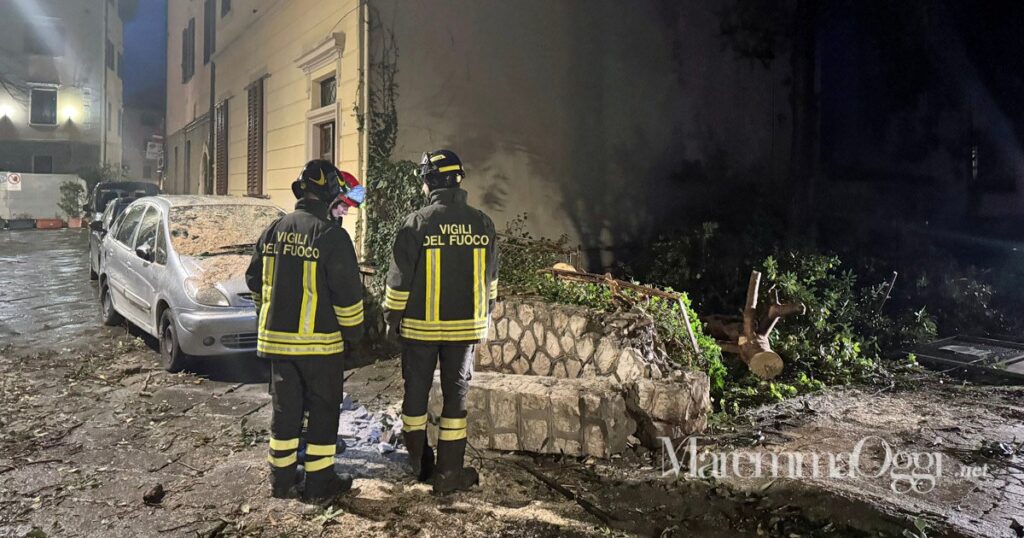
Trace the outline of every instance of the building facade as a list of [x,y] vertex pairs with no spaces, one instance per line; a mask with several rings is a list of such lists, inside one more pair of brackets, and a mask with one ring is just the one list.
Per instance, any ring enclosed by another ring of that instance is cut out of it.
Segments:
[[697,210],[708,189],[729,190],[726,175],[712,165],[725,158],[768,182],[785,164],[789,142],[784,69],[765,70],[740,60],[722,45],[715,10],[707,1],[689,0],[667,6],[661,1],[575,0],[426,0],[415,2],[396,0],[177,0],[169,8],[167,160],[170,184],[188,187],[183,191],[267,197],[286,209],[294,203],[290,185],[304,162],[321,156],[364,178],[369,150],[365,126],[375,118],[362,115],[386,76],[397,82],[398,140],[391,158],[417,161],[423,150],[454,148],[466,164],[471,201],[492,215],[499,226],[525,212],[533,235],[556,237],[565,234],[588,250],[590,266],[602,265],[614,250],[647,233],[657,219],[671,218],[682,202]]
[[158,181],[163,170],[164,129],[163,124],[163,110],[155,109],[147,106],[127,104],[125,108],[125,115],[123,162],[129,178],[136,180]]
[[0,171],[47,174],[73,174],[104,164],[121,165],[124,124],[122,81],[123,25],[116,1],[108,0],[40,0],[32,2],[5,2],[0,5]]

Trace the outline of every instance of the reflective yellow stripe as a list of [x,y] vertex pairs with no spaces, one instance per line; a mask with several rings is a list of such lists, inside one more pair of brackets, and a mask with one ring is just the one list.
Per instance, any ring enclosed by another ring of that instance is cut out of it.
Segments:
[[491,282],[490,286],[489,299],[493,300],[497,299],[498,293],[498,280],[496,279]]
[[442,173],[452,171],[461,170],[461,166],[459,165],[448,165],[450,166],[439,167],[438,172]]
[[405,310],[408,301],[402,301],[394,300],[390,297],[386,297],[384,303],[384,308],[391,310],[397,311],[401,310]]
[[467,430],[464,428],[460,429],[454,430],[439,430],[438,439],[444,441],[454,441],[466,438],[467,436]]
[[392,298],[398,300],[407,300],[410,294],[410,291],[404,291],[396,290],[390,287],[386,287],[386,297]]
[[482,318],[469,320],[448,320],[430,321],[408,318],[403,318],[403,325],[416,329],[423,330],[449,330],[472,329],[486,327],[487,323],[486,317]]
[[344,351],[344,344],[340,342],[333,344],[315,345],[317,344],[303,345],[297,343],[289,345],[278,344],[259,340],[257,346],[257,351],[260,352],[281,355],[293,356],[310,355],[324,355],[339,354]]
[[424,341],[460,341],[479,340],[486,336],[487,331],[486,327],[478,329],[459,331],[448,331],[426,332],[412,329],[405,327],[404,322],[400,332],[403,337],[415,340]]
[[475,248],[473,250],[473,271],[472,275],[473,283],[473,298],[474,312],[473,317],[476,319],[481,317],[480,308],[481,297],[483,295],[481,287],[481,276],[483,272],[480,266],[480,251],[483,249]]
[[334,456],[336,453],[336,444],[326,445],[320,445],[309,443],[311,444],[307,444],[306,453],[310,456]]
[[275,256],[266,256],[263,260],[263,273],[262,277],[263,283],[262,293],[261,295],[264,300],[261,305],[258,326],[262,330],[266,325],[266,319],[271,301],[272,295],[272,288],[275,271]]
[[306,335],[281,331],[263,330],[259,334],[259,338],[264,340],[280,342],[311,343],[336,343],[342,341],[342,337],[340,332],[328,333],[314,333]]
[[459,429],[467,427],[467,418],[453,418],[441,417],[439,424],[440,428],[447,429]]
[[358,317],[350,318],[344,318],[338,317],[337,321],[340,327],[354,327],[358,326],[364,322],[364,318],[361,313]]
[[345,307],[337,306],[332,306],[337,317],[349,317],[357,315],[364,311],[364,305],[362,299],[356,303],[350,306]]
[[271,438],[269,442],[269,448],[272,450],[279,451],[294,450],[298,448],[299,444],[299,440],[298,438],[282,440]]
[[446,158],[445,154],[438,154],[430,157],[430,161],[433,162],[438,162],[436,161],[442,160]]
[[315,319],[318,299],[317,288],[317,261],[303,261],[303,291],[300,315],[299,333],[304,334],[312,334],[315,328]]
[[362,324],[364,320],[364,305],[362,300],[348,307],[343,307],[335,306],[333,307],[339,326],[346,327],[353,327]]
[[427,419],[427,415],[417,416],[409,416],[402,414],[403,427],[403,431],[414,431],[426,429]]
[[441,277],[440,249],[433,248],[426,251],[427,258],[426,269],[426,318],[429,322],[441,318],[439,314]]
[[333,456],[330,456],[304,462],[304,468],[306,472],[316,472],[333,466],[334,460]]
[[286,457],[276,458],[269,455],[267,460],[272,466],[277,467],[287,467],[293,464],[297,463],[297,454],[294,453]]

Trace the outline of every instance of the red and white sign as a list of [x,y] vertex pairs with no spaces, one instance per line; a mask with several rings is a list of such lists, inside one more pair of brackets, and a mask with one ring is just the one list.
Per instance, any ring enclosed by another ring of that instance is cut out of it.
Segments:
[[10,173],[4,172],[0,172],[0,189],[11,191],[21,191],[21,183],[22,179],[20,174],[11,172]]

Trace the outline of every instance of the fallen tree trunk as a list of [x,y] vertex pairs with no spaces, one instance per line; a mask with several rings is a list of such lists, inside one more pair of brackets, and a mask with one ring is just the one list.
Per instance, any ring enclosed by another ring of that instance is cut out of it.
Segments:
[[763,379],[772,379],[783,371],[784,363],[781,357],[770,348],[770,335],[779,320],[785,317],[804,313],[806,309],[803,304],[781,304],[776,296],[775,303],[768,306],[763,317],[758,317],[761,273],[757,271],[752,271],[748,284],[747,296],[741,319],[735,321],[717,316],[708,319],[708,331],[717,339],[723,351],[737,354],[753,373]]

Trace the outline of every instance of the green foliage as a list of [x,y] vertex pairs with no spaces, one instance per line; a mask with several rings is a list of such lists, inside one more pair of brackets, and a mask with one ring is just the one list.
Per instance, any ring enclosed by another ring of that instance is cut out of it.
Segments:
[[[951,310],[955,300],[946,305],[923,294],[908,296],[891,283],[892,273],[881,269],[888,264],[858,258],[857,271],[844,265],[839,257],[815,252],[781,251],[770,247],[774,242],[757,239],[757,233],[723,237],[717,224],[709,223],[652,246],[656,256],[647,263],[646,277],[663,285],[684,288],[701,297],[703,311],[738,314],[745,298],[747,277],[751,267],[763,271],[762,297],[773,300],[776,291],[783,302],[803,302],[807,307],[807,314],[784,319],[773,332],[772,346],[784,359],[786,368],[781,377],[769,383],[752,376],[738,358],[726,357],[727,376],[712,392],[722,410],[734,412],[749,406],[775,401],[789,396],[819,390],[825,386],[877,379],[895,365],[881,361],[882,356],[934,338],[937,331],[936,310]],[[975,320],[987,309],[985,290],[971,284],[971,280],[955,279],[972,305],[964,307]],[[947,287],[942,296],[953,295]],[[903,289],[911,288],[904,280]]]
[[64,181],[59,188],[61,196],[57,206],[70,218],[79,218],[82,214],[82,207],[85,202],[85,192],[83,186],[77,181]]
[[546,278],[538,271],[552,267],[555,263],[567,261],[569,254],[567,246],[568,238],[564,235],[557,240],[552,240],[532,237],[526,228],[528,218],[526,214],[520,214],[508,222],[505,231],[499,235],[500,281],[502,288],[508,293],[532,293],[546,282]]
[[[654,320],[657,333],[664,343],[669,356],[678,363],[687,364],[694,368],[704,370],[709,376],[712,393],[719,393],[725,389],[727,371],[722,359],[722,352],[716,341],[705,332],[703,324],[692,306],[692,302],[686,293],[681,293],[681,300],[687,311],[689,322],[689,332],[687,330],[686,321],[680,310],[680,302],[658,297],[653,297],[637,306]],[[694,356],[689,338],[690,330],[696,338],[700,352],[699,356]]]
[[369,285],[368,320],[380,320],[387,271],[396,234],[408,214],[420,208],[425,200],[416,173],[416,164],[409,161],[392,160],[392,154],[397,140],[398,122],[396,102],[398,94],[396,80],[398,51],[393,38],[389,33],[382,48],[382,57],[373,67],[374,84],[371,89],[366,117],[360,115],[359,122],[361,130],[368,123],[369,151],[366,184],[368,195],[363,211],[366,224],[366,235],[363,242],[366,261],[377,270]]
[[698,340],[699,356],[693,353],[685,321],[680,310],[680,302],[660,297],[648,297],[632,290],[620,290],[617,297],[608,286],[600,283],[570,282],[554,278],[551,274],[539,272],[567,259],[570,253],[566,246],[568,239],[564,236],[556,240],[533,238],[526,230],[527,215],[523,214],[512,220],[500,236],[501,280],[504,292],[516,294],[537,295],[550,302],[582,306],[601,311],[612,311],[621,307],[635,308],[650,316],[654,320],[656,332],[670,358],[678,363],[709,372],[713,389],[724,390],[726,371],[721,359],[721,350],[713,338],[706,334],[688,296],[681,293],[681,299],[689,314],[690,328]]

